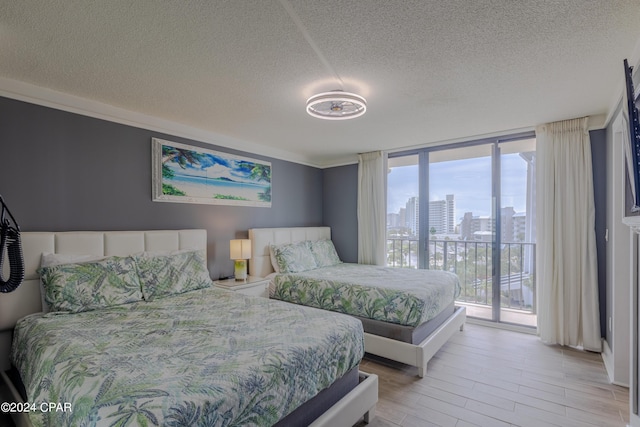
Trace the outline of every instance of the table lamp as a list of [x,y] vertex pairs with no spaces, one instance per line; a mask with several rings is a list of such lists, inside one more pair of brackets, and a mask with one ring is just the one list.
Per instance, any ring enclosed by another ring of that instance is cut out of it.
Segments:
[[230,259],[235,260],[235,280],[246,280],[247,276],[247,260],[251,258],[251,240],[247,239],[235,239],[230,241]]

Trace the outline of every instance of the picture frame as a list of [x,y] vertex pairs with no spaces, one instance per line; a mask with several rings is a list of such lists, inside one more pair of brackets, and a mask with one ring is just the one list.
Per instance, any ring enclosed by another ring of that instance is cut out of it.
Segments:
[[152,138],[152,201],[165,202],[243,206],[262,207],[271,207],[271,177],[272,167],[270,162],[248,158],[156,138]]

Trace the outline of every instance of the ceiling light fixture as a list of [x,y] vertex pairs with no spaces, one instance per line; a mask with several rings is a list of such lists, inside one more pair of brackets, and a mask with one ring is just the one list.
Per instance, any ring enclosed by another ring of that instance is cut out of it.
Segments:
[[306,107],[307,113],[316,118],[331,120],[343,120],[355,118],[363,115],[366,111],[366,100],[362,97],[352,93],[344,92],[340,90],[335,90],[328,92],[320,93],[310,97],[307,101]]

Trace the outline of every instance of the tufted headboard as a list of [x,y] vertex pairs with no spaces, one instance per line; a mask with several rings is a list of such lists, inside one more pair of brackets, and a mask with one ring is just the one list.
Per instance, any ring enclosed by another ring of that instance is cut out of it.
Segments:
[[[43,297],[41,296],[40,279],[36,271],[40,265],[42,253],[71,254],[82,254],[102,256],[126,255],[148,251],[170,251],[184,249],[207,249],[207,231],[200,229],[182,230],[124,231],[39,232],[23,232],[21,236],[25,265],[25,277],[23,282],[14,292],[0,295],[0,369],[7,369],[9,365],[8,355],[11,343],[12,329],[19,318],[32,313],[43,311]],[[5,260],[3,277],[9,277],[9,263]]]
[[253,276],[265,277],[269,274],[274,272],[270,258],[269,245],[274,244],[294,243],[299,241],[312,240],[331,239],[331,231],[330,227],[291,227],[289,228],[255,228],[249,230],[249,238],[252,242],[252,257],[249,262],[249,274]]

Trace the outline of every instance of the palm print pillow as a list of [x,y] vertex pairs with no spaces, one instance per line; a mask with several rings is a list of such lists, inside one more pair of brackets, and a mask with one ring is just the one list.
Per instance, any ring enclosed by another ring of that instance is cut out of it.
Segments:
[[280,273],[292,273],[305,271],[315,269],[318,267],[307,241],[306,241],[296,243],[279,245],[273,245],[271,249],[272,249]]
[[180,251],[169,254],[162,254],[144,253],[134,256],[137,266],[142,288],[142,292],[145,300],[150,301],[156,298],[185,292],[210,286],[212,282],[207,267],[205,250],[196,251]]
[[45,299],[52,311],[80,312],[139,301],[142,299],[141,287],[133,257],[109,257],[99,261],[82,263],[62,264],[44,267],[38,269],[45,291]]

